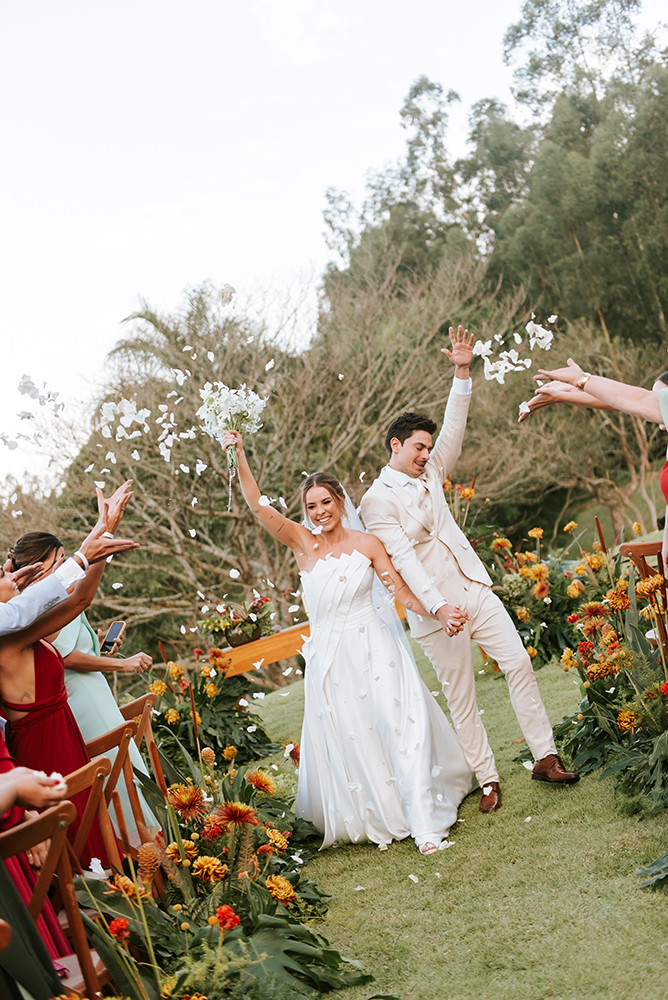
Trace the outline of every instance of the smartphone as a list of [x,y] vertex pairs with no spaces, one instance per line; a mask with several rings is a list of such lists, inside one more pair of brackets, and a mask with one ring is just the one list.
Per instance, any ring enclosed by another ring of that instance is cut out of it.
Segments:
[[111,624],[100,647],[102,653],[107,653],[112,650],[117,640],[122,636],[126,626],[125,621],[114,621]]

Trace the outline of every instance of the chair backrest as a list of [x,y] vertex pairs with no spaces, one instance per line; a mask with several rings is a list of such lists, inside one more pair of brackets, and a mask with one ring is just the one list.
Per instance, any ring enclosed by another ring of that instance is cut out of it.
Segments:
[[123,723],[112,730],[88,742],[86,746],[89,756],[93,759],[106,753],[113,749],[117,749],[117,751],[111,771],[105,785],[105,799],[108,806],[129,753],[130,742],[137,731],[137,724],[133,721]]
[[72,847],[77,866],[81,868],[80,860],[88,839],[93,822],[97,818],[100,831],[109,862],[115,869],[120,870],[122,864],[107,807],[107,802],[103,793],[112,768],[109,758],[97,758],[66,776],[69,795],[74,796],[89,789],[86,807],[82,815]]
[[[661,613],[657,615],[655,624],[659,643],[663,652],[664,657],[668,659],[668,633],[665,622],[666,612],[668,605],[666,590],[666,579],[662,556],[662,540],[651,542],[621,544],[619,550],[622,557],[630,559],[636,568],[642,580],[659,574],[664,578],[661,586],[655,595]],[[657,567],[653,568],[647,560],[651,558],[656,559]]]
[[77,811],[73,803],[66,800],[44,811],[39,816],[0,834],[0,859],[12,857],[48,840],[50,844],[27,908],[33,920],[37,921],[54,878],[58,876],[58,888],[62,896],[68,920],[71,938],[88,993],[92,997],[100,994],[100,982],[96,972],[84,928],[73,882],[68,848],[67,829],[76,817]]
[[157,696],[151,692],[120,708],[124,719],[134,719],[140,716],[137,733],[135,738],[138,745],[145,740],[155,780],[165,797],[167,796],[167,786],[162,767],[157,750],[151,724],[152,711],[157,701]]

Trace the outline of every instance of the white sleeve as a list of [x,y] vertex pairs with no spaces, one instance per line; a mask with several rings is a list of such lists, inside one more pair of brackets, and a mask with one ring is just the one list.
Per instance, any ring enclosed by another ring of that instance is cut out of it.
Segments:
[[0,604],[0,636],[15,631],[19,631],[26,628],[49,609],[67,598],[67,589],[55,573],[50,576],[29,587],[22,593],[4,604]]
[[456,377],[453,379],[452,390],[456,393],[462,395],[470,395],[472,392],[472,380],[470,377],[466,379],[460,379]]
[[85,577],[85,573],[76,560],[70,557],[55,570],[54,574],[61,582],[67,591],[74,583]]

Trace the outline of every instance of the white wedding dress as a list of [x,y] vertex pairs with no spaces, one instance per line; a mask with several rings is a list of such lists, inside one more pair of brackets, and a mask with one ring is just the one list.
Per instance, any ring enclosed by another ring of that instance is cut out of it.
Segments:
[[381,845],[412,836],[419,847],[428,842],[439,844],[455,821],[459,803],[477,785],[455,733],[422,680],[412,655],[393,629],[381,618],[373,593],[374,572],[369,558],[358,551],[318,561],[312,570],[300,573],[309,616],[311,637],[305,642],[305,711],[295,814],[311,821],[323,835],[323,848],[337,842],[361,843],[367,841]]

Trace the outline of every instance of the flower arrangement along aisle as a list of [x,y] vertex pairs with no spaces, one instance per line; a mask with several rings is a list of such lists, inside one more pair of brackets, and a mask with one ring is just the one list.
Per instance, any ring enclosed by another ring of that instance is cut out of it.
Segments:
[[[219,648],[211,648],[205,658],[202,649],[195,649],[195,666],[191,671],[178,663],[170,661],[153,670],[159,676],[149,684],[148,689],[158,697],[154,722],[161,747],[170,757],[179,758],[184,746],[193,757],[197,757],[198,740],[211,746],[218,755],[230,744],[237,746],[240,763],[266,756],[277,749],[266,733],[259,718],[249,711],[246,695],[265,690],[243,675],[226,677],[225,670],[229,663]],[[196,714],[193,722],[193,707]]]
[[[578,711],[554,728],[555,737],[575,769],[585,774],[602,767],[601,779],[615,774],[618,784],[618,803],[626,811],[651,815],[668,807],[668,665],[661,644],[653,649],[644,632],[661,621],[668,625],[664,576],[660,573],[637,583],[633,567],[608,551],[603,540],[593,567],[581,563],[584,573],[576,578],[580,599],[566,621],[574,627],[576,639],[562,650],[561,663],[565,671],[575,670],[580,677],[582,696]],[[608,576],[608,586],[601,596],[593,595],[591,581],[585,582],[590,569],[597,587],[603,570]]]
[[[304,863],[317,849],[320,839],[312,825],[296,818],[288,802],[279,797],[277,785],[286,781],[279,768],[299,760],[298,746],[287,744],[282,763],[273,770],[236,766],[236,747],[227,747],[221,758],[227,770],[216,771],[216,756],[210,747],[201,749],[202,769],[190,761],[191,774],[170,786],[166,802],[151,779],[142,778],[142,786],[162,824],[165,848],[149,844],[140,847],[137,871],[132,878],[118,874],[108,883],[78,880],[78,902],[98,910],[98,921],[87,920],[88,929],[115,982],[132,1000],[191,999],[196,995],[212,1000],[247,997],[263,1000],[320,996],[322,992],[371,981],[301,921],[326,911],[325,896],[303,874]],[[157,867],[166,875],[164,898],[154,889]]]
[[273,634],[275,630],[272,621],[276,612],[275,605],[268,596],[257,596],[251,601],[216,605],[215,612],[198,621],[198,629],[214,644],[237,646]]

